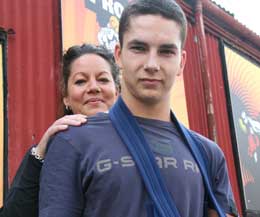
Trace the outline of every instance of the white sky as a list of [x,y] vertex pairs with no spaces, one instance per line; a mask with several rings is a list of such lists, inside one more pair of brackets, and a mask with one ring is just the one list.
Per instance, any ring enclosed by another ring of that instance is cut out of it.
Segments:
[[252,30],[260,36],[260,0],[212,0],[214,1],[218,4],[219,4],[229,11],[234,14],[235,18],[240,22],[245,25],[250,29]]

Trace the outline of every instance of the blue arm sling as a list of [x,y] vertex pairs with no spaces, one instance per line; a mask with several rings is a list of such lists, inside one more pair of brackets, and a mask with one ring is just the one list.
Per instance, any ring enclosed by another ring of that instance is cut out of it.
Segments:
[[[123,101],[120,96],[116,103],[109,112],[109,117],[114,127],[122,140],[127,147],[135,162],[140,173],[148,193],[153,203],[154,208],[152,214],[155,217],[180,217],[179,212],[167,188],[163,178],[160,173],[159,168],[156,163],[155,158],[137,122]],[[182,125],[177,120],[173,113],[171,113],[171,118],[190,149],[197,163],[203,178],[206,191],[208,192],[209,197],[214,205],[215,209],[218,213],[220,217],[225,217],[224,213],[220,207],[215,197],[208,177],[208,173],[203,154],[197,146],[202,145],[197,143],[196,138]]]

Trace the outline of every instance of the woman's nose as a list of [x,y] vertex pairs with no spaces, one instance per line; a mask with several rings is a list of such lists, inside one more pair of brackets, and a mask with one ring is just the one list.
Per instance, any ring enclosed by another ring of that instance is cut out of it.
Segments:
[[101,92],[101,87],[100,89],[99,85],[97,81],[93,79],[94,80],[90,80],[88,85],[87,88],[87,92],[90,93],[97,93]]

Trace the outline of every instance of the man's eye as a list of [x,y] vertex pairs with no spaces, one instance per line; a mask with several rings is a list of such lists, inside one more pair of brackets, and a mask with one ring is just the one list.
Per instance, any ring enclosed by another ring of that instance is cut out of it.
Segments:
[[76,80],[75,83],[77,85],[83,85],[86,81],[83,79],[78,79],[80,80]]
[[141,52],[145,51],[145,47],[141,46],[134,46],[130,47],[130,49],[136,52]]
[[169,49],[165,50],[161,50],[160,53],[163,55],[168,55],[166,56],[175,55],[175,51],[171,50],[167,50]]

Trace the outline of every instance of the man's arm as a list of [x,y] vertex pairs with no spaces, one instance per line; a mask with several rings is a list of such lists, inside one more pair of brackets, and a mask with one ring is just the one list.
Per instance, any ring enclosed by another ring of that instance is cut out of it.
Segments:
[[[233,195],[232,190],[229,179],[228,171],[224,154],[220,147],[214,142],[198,134],[194,134],[200,142],[204,146],[205,155],[208,160],[208,171],[211,182],[213,192],[219,204],[226,216],[238,216],[238,214]],[[214,205],[209,199],[208,204],[208,216],[218,216],[214,209]]]
[[[213,191],[219,204],[222,208],[226,216],[238,216],[238,214],[233,195],[232,190],[229,179],[228,171],[226,163],[225,157],[220,148],[215,154],[212,163],[211,167],[212,177],[212,183]],[[209,204],[209,216],[218,216],[215,210],[211,209],[213,208],[213,204]]]
[[51,143],[44,162],[41,174],[40,184],[39,207],[39,217],[77,217],[81,216],[84,208],[84,199],[81,181],[80,168],[80,154],[71,143],[71,139],[69,142],[63,138],[59,133],[57,136],[55,136]]

